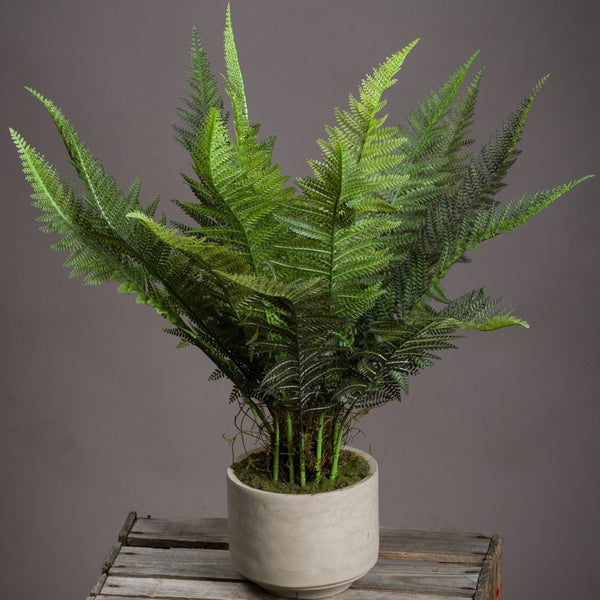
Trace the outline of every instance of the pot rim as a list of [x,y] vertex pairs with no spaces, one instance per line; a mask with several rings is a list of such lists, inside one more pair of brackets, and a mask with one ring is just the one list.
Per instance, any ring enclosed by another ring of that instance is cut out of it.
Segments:
[[[236,485],[244,489],[250,490],[254,493],[272,496],[291,498],[296,498],[322,496],[327,496],[333,494],[348,492],[368,483],[374,477],[378,475],[378,464],[374,457],[367,452],[351,446],[344,446],[343,449],[349,451],[362,457],[368,462],[370,470],[369,474],[359,481],[351,485],[342,488],[309,494],[301,493],[290,493],[276,492],[258,489],[248,485],[241,481],[236,475],[231,465],[227,466],[227,476],[229,480]],[[236,457],[236,462],[242,460],[247,456],[251,454],[263,451],[263,448],[258,447]]]

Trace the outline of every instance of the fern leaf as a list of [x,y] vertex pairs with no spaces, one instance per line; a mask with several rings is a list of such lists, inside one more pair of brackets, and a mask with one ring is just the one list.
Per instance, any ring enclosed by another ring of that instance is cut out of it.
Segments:
[[458,204],[457,211],[462,211],[491,202],[496,193],[505,186],[504,179],[508,171],[518,156],[519,152],[516,147],[520,139],[522,131],[534,100],[548,77],[548,75],[539,81],[525,97],[518,108],[512,113],[502,127],[492,135],[487,145],[483,147],[478,155],[471,161],[464,180],[458,189],[456,198]]
[[248,110],[244,84],[233,33],[230,7],[228,3],[226,14],[226,24],[224,37],[225,59],[227,74],[227,80],[228,90],[235,113],[235,124],[237,137],[238,141],[244,138],[250,125],[248,118]]
[[177,109],[177,115],[184,126],[174,125],[175,139],[185,148],[191,152],[204,125],[209,112],[214,108],[220,112],[226,121],[227,117],[223,113],[223,101],[219,93],[214,75],[211,70],[210,62],[203,48],[197,29],[193,27],[192,31],[190,57],[188,70],[186,95],[180,98],[185,106]]
[[146,227],[162,242],[168,246],[179,250],[192,257],[201,269],[205,276],[214,276],[216,270],[223,270],[240,273],[248,272],[249,268],[247,262],[243,260],[239,252],[235,252],[224,246],[210,242],[205,239],[194,236],[180,236],[177,231],[168,228],[162,224],[155,221],[146,214],[138,211],[129,213],[126,217],[139,220]]
[[448,303],[439,314],[440,318],[463,330],[471,330],[490,331],[504,327],[518,325],[528,328],[528,323],[512,315],[510,309],[498,307],[502,298],[490,298],[485,295],[484,287],[471,291]]
[[468,330],[473,329],[481,331],[491,331],[510,326],[514,326],[518,325],[528,329],[530,325],[525,321],[509,314],[500,314],[488,318],[484,323],[460,323],[459,325],[461,330]]
[[155,213],[157,201],[144,210],[138,203],[138,183],[134,182],[127,195],[117,188],[113,178],[106,174],[98,160],[79,139],[77,134],[57,106],[37,92],[29,90],[43,103],[57,126],[77,173],[84,184],[85,194],[81,197],[59,179],[58,174],[14,131],[12,135],[23,162],[26,175],[34,188],[34,199],[44,211],[45,230],[62,234],[62,239],[53,247],[71,252],[67,264],[75,275],[83,276],[85,282],[95,284],[110,280],[120,283],[120,291],[136,294],[138,301],[151,307],[175,326],[179,336],[202,349],[242,389],[252,389],[260,379],[260,374],[240,349],[245,347],[244,332],[233,325],[225,312],[205,316],[206,306],[227,305],[222,299],[215,300],[215,289],[198,280],[198,271],[181,252],[163,243],[138,220],[128,219],[126,215],[132,212],[148,215]]
[[[446,148],[451,144],[448,138],[448,116],[452,103],[458,95],[464,80],[472,64],[479,52],[475,52],[458,70],[454,72],[440,88],[438,92],[433,92],[424,100],[420,102],[418,111],[414,111],[409,119],[410,128],[416,143],[410,149],[409,160],[414,162],[429,156],[439,154],[441,149]],[[464,133],[461,128],[455,128],[454,135],[461,139]]]
[[282,241],[289,237],[284,226],[272,217],[281,203],[285,204],[294,193],[294,189],[284,186],[288,178],[281,174],[279,165],[271,162],[274,137],[260,141],[257,136],[259,125],[250,124],[243,80],[234,39],[230,12],[228,8],[225,33],[226,79],[227,89],[234,111],[233,123],[236,135],[235,141],[230,139],[220,107],[212,106],[205,117],[191,154],[197,179],[185,178],[197,198],[198,203],[176,202],[180,207],[199,224],[199,228],[179,227],[183,232],[241,251],[255,275],[269,267],[270,259],[275,258],[272,239]]
[[475,224],[467,249],[472,249],[482,242],[498,235],[511,231],[517,227],[522,226],[531,218],[540,212],[566,193],[584,181],[593,177],[593,175],[588,175],[549,190],[541,191],[531,195],[525,195],[518,199],[509,202],[503,210],[496,209],[488,214],[483,213],[482,225]]
[[270,190],[262,189],[260,180],[255,180],[249,172],[245,170],[231,144],[225,125],[215,108],[209,114],[200,142],[195,148],[192,154],[198,180],[194,183],[197,196],[204,200],[189,213],[193,216],[201,215],[203,219],[198,219],[202,225],[194,233],[216,243],[226,244],[240,251],[253,271],[257,273],[263,268],[273,251],[270,241],[281,230],[281,225],[273,219],[272,213],[280,198],[278,193],[272,194]]
[[337,127],[327,129],[331,146],[338,142],[353,156],[364,174],[369,175],[378,174],[382,176],[379,180],[379,191],[383,191],[399,182],[390,174],[386,179],[383,175],[403,159],[392,152],[398,148],[399,143],[395,136],[398,128],[383,128],[386,117],[377,119],[376,115],[384,108],[386,102],[381,100],[382,93],[396,83],[395,76],[402,66],[406,57],[419,40],[417,39],[401,50],[395,53],[374,69],[372,74],[365,76],[359,89],[359,99],[349,94],[349,112],[335,109]]
[[26,179],[31,185],[33,189],[32,197],[34,206],[43,210],[43,214],[37,219],[45,223],[41,231],[62,235],[62,239],[53,246],[56,250],[67,250],[71,255],[66,265],[71,267],[72,276],[83,276],[86,283],[97,284],[122,275],[120,262],[111,251],[110,247],[105,247],[97,241],[87,244],[84,238],[86,228],[91,221],[90,210],[85,200],[76,194],[73,188],[61,180],[58,174],[50,164],[14,130],[10,129],[11,136],[19,154]]

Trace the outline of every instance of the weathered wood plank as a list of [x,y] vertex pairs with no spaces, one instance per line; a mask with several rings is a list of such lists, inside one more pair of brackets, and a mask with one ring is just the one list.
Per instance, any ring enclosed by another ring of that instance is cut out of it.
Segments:
[[[424,560],[481,565],[489,547],[491,535],[464,531],[428,531],[381,528],[380,533],[380,557],[389,559]],[[127,543],[132,546],[207,548],[228,549],[227,520],[223,518],[203,519],[193,519],[137,518],[127,538]]]
[[[169,600],[273,600],[273,596],[263,591],[257,586],[248,582],[233,582],[198,580],[166,579],[122,577],[109,577],[105,584],[102,595],[98,596],[98,600],[106,600],[130,598],[142,599],[147,598],[158,598]],[[351,588],[335,597],[340,600],[464,600],[464,596],[458,595],[407,593],[386,590],[360,589]]]
[[352,585],[353,589],[370,589],[393,590],[405,593],[418,593],[438,595],[453,595],[468,598],[472,598],[476,588],[479,574],[479,568],[462,565],[433,563],[427,562],[407,563],[395,560],[391,561],[380,560],[370,572]]
[[109,552],[104,560],[102,567],[102,572],[107,573],[113,564],[118,555],[121,550],[122,546],[122,542],[116,542],[111,548]]
[[94,597],[98,596],[100,594],[107,579],[107,575],[106,573],[102,573],[99,577],[91,591],[90,590],[89,596]]
[[482,565],[490,543],[491,535],[465,531],[437,531],[403,530],[383,528],[380,531],[380,558],[410,560],[422,560],[477,565]]
[[160,578],[142,578],[113,576],[108,578],[103,591],[104,595],[125,596],[131,596],[139,598],[162,598],[182,600],[204,600],[208,598],[212,600],[225,600],[231,598],[242,600],[273,600],[272,596],[263,591],[257,586],[248,582],[232,582],[204,580],[195,580]]
[[495,534],[491,540],[487,555],[486,556],[478,580],[474,600],[495,600],[500,597],[501,585],[501,574],[502,554],[503,538]]
[[160,577],[200,579],[216,579],[245,581],[243,577],[234,569],[228,551],[209,549],[174,548],[166,549],[158,548],[125,546],[116,559],[110,571],[110,575],[129,576]]
[[228,543],[227,520],[223,518],[192,519],[172,518],[168,519],[162,518],[137,518],[127,538],[127,544],[137,546],[164,547],[211,548],[228,549]]
[[131,511],[128,515],[126,519],[124,524],[119,532],[118,541],[123,543],[125,542],[130,531],[137,518],[137,514],[135,511]]
[[[228,552],[219,550],[174,548],[164,549],[128,546],[123,548],[109,573],[114,576],[226,580],[233,581],[244,581],[243,577],[233,568]],[[454,594],[472,598],[481,569],[462,565],[431,563],[427,562],[411,563],[380,560],[370,573],[355,583],[353,587],[359,589],[371,588],[418,592]]]

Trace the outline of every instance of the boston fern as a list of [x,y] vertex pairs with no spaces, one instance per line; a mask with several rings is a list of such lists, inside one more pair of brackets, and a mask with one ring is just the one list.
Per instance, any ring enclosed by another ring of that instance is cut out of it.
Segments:
[[340,453],[354,419],[380,404],[399,399],[408,391],[409,378],[432,364],[442,350],[453,347],[459,330],[491,330],[513,325],[528,326],[479,288],[454,299],[447,296],[441,283],[452,264],[469,261],[465,253],[481,243],[522,224],[586,178],[513,200],[501,208],[495,198],[519,152],[517,147],[530,107],[544,80],[537,84],[478,154],[472,154],[470,134],[482,71],[463,86],[475,55],[414,110],[403,127],[385,126],[383,93],[390,87],[415,41],[388,58],[363,79],[357,96],[350,95],[348,111],[335,109],[335,123],[318,142],[322,159],[309,162],[313,176],[298,178],[293,188],[272,159],[274,137],[259,138],[259,126],[251,122],[228,9],[225,32],[226,90],[233,112],[228,115],[197,32],[193,30],[189,75],[175,139],[189,151],[194,172],[184,177],[196,199],[175,202],[189,222],[168,224],[165,216],[156,216],[158,199],[145,208],[139,203],[140,183],[137,179],[127,191],[120,190],[54,103],[34,90],[28,90],[44,105],[58,129],[84,190],[81,194],[14,130],[10,129],[46,231],[61,236],[53,247],[71,253],[65,265],[88,284],[117,281],[121,292],[135,293],[139,302],[151,306],[171,324],[167,331],[202,350],[217,367],[212,377],[226,376],[233,384],[232,398],[254,422],[268,449],[268,469],[271,480],[294,482],[300,486],[338,478]]

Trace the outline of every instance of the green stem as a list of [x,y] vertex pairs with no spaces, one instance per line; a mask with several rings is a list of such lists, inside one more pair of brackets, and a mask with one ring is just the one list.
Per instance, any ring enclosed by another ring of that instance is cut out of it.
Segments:
[[331,446],[331,448],[332,456],[335,450],[335,444],[338,436],[339,422],[339,413],[336,413],[334,416],[332,431]]
[[274,421],[273,450],[273,481],[276,482],[279,480],[279,468],[280,446],[280,433],[279,422],[275,415]]
[[326,413],[322,412],[319,417],[319,421],[317,433],[316,448],[316,468],[315,479],[318,484],[321,479],[322,447],[323,443],[323,439],[324,417]]
[[289,482],[293,483],[295,479],[294,471],[293,440],[293,434],[292,419],[290,411],[286,409],[285,413],[286,423],[287,446],[288,454],[288,458]]
[[341,451],[341,447],[343,434],[343,428],[337,419],[334,426],[333,447],[333,455],[331,471],[330,478],[331,482],[337,480],[338,472],[339,456]]
[[306,476],[305,453],[305,446],[304,435],[302,430],[300,430],[299,440],[300,450],[299,462],[300,480],[300,487],[306,487]]

